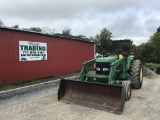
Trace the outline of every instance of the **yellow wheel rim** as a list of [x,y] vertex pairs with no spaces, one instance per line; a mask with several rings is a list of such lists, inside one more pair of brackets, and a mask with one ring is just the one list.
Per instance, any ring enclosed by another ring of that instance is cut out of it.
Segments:
[[143,78],[142,67],[140,70],[140,82],[142,82]]
[[128,92],[128,98],[130,95],[130,91],[131,91],[129,87]]

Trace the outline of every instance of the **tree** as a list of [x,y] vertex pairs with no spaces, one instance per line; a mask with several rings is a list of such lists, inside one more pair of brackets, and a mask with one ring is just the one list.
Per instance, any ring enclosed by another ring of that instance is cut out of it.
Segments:
[[0,18],[0,27],[3,26],[4,26],[4,24],[1,20]]
[[98,40],[94,37],[90,37],[89,36],[88,41],[94,42],[96,45],[100,45],[99,44]]
[[29,31],[29,29],[27,28],[22,28],[22,30]]
[[55,35],[55,29],[51,29],[47,27],[43,27],[41,32],[45,34],[51,35]]
[[15,25],[10,28],[19,28],[19,25]]
[[99,42],[99,47],[97,47],[97,52],[101,54],[106,54],[107,52],[111,52],[111,41],[112,33],[108,30],[106,29],[108,28],[103,28],[101,31],[101,33],[96,35],[95,39]]
[[133,41],[131,47],[130,51],[132,52],[136,51],[137,46],[134,44],[133,45]]
[[71,33],[71,29],[69,28],[65,28],[62,32],[63,37],[71,37],[72,36]]
[[157,27],[157,32],[160,32],[160,26],[158,29]]
[[154,35],[150,37],[150,39],[151,43],[155,46],[153,47],[158,47],[160,50],[160,32],[156,32],[155,34],[154,32]]
[[28,30],[32,31],[37,32],[42,32],[42,29],[38,27],[32,27]]
[[72,38],[81,40],[85,41],[89,41],[89,39],[85,36],[83,35],[73,36],[74,35],[70,36]]
[[160,27],[158,28],[157,29],[156,33],[153,34],[148,41],[148,42],[142,44],[136,47],[134,47],[135,57],[137,59],[139,59],[143,61],[144,62],[160,63],[160,51],[159,53],[160,47]]
[[153,57],[154,49],[151,43],[149,41],[146,43],[144,43],[138,46],[137,47],[136,51],[135,52],[135,59],[139,59],[143,61],[144,62],[154,62],[155,61]]
[[157,30],[156,34],[155,32],[154,35],[150,37],[150,41],[153,46],[154,51],[153,52],[153,58],[154,62],[159,63],[160,63],[160,51],[159,53],[160,47],[160,32]]
[[63,35],[60,33],[55,33],[54,36],[62,37]]

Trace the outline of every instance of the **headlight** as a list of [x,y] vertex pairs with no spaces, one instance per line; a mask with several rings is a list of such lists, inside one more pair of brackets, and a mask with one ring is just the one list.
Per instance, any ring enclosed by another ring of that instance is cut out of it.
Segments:
[[100,68],[96,68],[96,71],[100,71]]
[[103,68],[103,71],[109,71],[109,68]]

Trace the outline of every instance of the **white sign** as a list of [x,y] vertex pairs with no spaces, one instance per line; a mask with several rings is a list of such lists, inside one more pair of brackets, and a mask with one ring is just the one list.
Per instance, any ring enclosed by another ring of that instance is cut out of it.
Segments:
[[36,42],[26,41],[19,41],[19,61],[28,61],[43,60],[47,60],[47,43]]

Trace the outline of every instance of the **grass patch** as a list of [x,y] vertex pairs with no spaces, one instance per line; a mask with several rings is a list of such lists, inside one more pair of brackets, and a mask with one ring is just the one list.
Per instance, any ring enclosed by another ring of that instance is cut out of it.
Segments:
[[[43,78],[33,80],[29,81],[25,81],[23,82],[17,83],[6,85],[0,86],[0,91],[4,91],[17,88],[27,86],[41,83],[50,81],[64,78],[73,76],[81,74],[78,72],[73,72],[75,73],[71,73],[62,75],[54,76]],[[0,99],[3,99],[1,97],[0,95]]]

